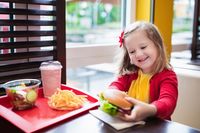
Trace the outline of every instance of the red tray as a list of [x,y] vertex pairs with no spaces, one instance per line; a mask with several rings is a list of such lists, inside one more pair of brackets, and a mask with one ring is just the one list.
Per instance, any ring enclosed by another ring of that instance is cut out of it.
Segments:
[[65,120],[77,115],[81,115],[81,113],[85,112],[98,106],[99,106],[99,103],[97,99],[86,93],[82,91],[63,85],[62,85],[61,89],[72,90],[75,94],[80,95],[87,95],[87,98],[89,102],[82,107],[82,108],[71,111],[60,111],[54,110],[49,107],[47,103],[47,99],[43,97],[43,95],[42,88],[39,89],[39,94],[38,98],[36,102],[36,106],[34,108],[26,110],[20,111],[12,110],[12,109],[7,96],[1,96],[0,99],[0,115],[19,128],[26,132],[34,132],[40,129],[47,127],[63,120]]

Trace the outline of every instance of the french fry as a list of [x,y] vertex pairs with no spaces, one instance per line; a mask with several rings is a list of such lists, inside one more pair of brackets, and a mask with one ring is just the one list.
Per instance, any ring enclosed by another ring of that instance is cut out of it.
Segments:
[[73,91],[67,90],[62,90],[58,89],[49,99],[48,104],[51,108],[59,110],[72,110],[82,107],[83,105],[87,100],[86,95],[76,95]]

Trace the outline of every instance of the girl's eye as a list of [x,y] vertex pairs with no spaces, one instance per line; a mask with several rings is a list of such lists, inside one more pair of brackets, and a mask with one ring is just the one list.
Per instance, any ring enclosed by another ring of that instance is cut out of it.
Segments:
[[141,49],[144,49],[148,46],[142,46]]
[[135,53],[135,50],[133,51],[128,52],[131,54],[133,54]]

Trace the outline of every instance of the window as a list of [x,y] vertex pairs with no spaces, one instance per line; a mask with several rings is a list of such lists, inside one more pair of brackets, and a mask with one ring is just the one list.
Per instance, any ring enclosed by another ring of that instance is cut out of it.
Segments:
[[188,46],[191,44],[192,40],[193,21],[194,13],[194,0],[174,0],[174,10],[173,27],[172,44],[175,45],[174,51],[178,51],[187,50],[191,47]]
[[66,22],[67,31],[66,29],[67,39],[66,37],[67,43],[67,47],[73,47],[89,45],[105,45],[114,44],[118,43],[118,36],[121,31],[121,27],[122,27],[131,21],[130,19],[133,19],[134,9],[130,9],[135,1],[136,0],[98,0],[94,1],[86,0],[67,0],[66,9],[66,13],[67,17]]
[[197,7],[198,3],[196,0],[174,0],[174,17],[173,30],[173,34],[172,38],[173,38],[172,42],[173,46],[173,51],[171,57],[171,62],[174,67],[174,68],[178,68],[191,70],[195,72],[195,71],[199,71],[200,67],[200,63],[198,59],[192,59],[192,46],[193,32],[194,24],[194,20],[199,18],[194,18],[195,12],[195,7]]
[[66,13],[67,17],[66,23],[67,31],[66,29],[67,39],[66,37],[67,43],[67,47],[71,47],[79,45],[81,46],[83,45],[106,44],[104,45],[109,44],[118,41],[115,41],[121,28],[121,7],[120,0],[114,0],[108,1],[102,0],[90,1],[84,0],[86,1],[67,1],[66,9]]
[[67,18],[66,22],[67,46],[67,85],[74,86],[77,88],[83,89],[86,91],[97,94],[99,90],[105,89],[113,78],[114,77],[112,67],[108,64],[113,62],[113,57],[115,56],[115,52],[118,47],[118,37],[121,31],[122,24],[121,20],[122,20],[121,14],[123,13],[122,6],[124,1],[118,0],[112,0],[108,1],[104,0],[97,0],[93,2],[85,0],[86,1],[77,1],[75,2],[71,1],[67,2],[66,10]]

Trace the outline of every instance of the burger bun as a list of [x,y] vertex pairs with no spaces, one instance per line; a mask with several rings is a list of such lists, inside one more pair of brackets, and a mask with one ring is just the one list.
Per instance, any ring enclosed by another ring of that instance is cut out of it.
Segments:
[[124,98],[128,96],[125,92],[115,89],[108,89],[106,90],[102,93],[102,94],[105,100],[106,100],[110,103],[124,110],[129,110],[131,109],[133,105]]

